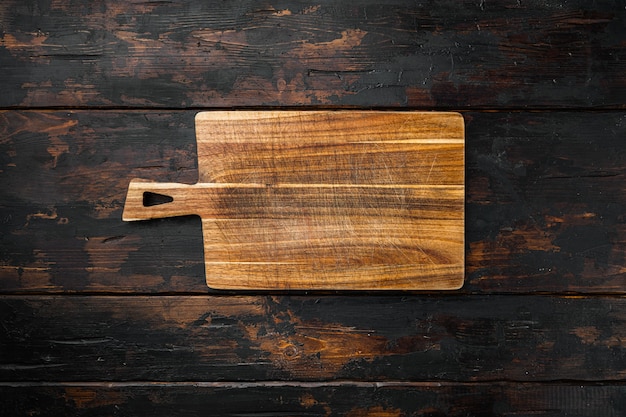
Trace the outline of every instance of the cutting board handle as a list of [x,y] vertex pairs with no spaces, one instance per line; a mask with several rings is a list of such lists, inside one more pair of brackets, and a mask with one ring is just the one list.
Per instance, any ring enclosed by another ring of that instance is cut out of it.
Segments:
[[130,182],[128,190],[122,218],[125,221],[145,220],[197,214],[197,210],[194,209],[194,202],[189,200],[188,196],[193,195],[192,189],[196,186],[187,184],[173,183],[162,183],[139,179],[134,179]]

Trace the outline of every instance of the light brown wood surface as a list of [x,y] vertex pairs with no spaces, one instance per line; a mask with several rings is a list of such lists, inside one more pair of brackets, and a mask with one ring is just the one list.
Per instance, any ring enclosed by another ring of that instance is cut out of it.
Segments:
[[[456,113],[351,111],[212,111],[198,114],[196,118],[199,182],[193,185],[132,180],[130,184],[122,219],[129,221],[198,214],[202,219],[207,285],[217,289],[237,289],[438,290],[460,288],[464,277],[464,126],[462,117]],[[173,201],[164,204],[145,206],[144,193],[153,193],[171,197]]]

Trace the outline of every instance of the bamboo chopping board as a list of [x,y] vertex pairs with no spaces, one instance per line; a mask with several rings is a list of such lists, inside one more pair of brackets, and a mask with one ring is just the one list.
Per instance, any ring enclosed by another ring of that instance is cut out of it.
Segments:
[[196,118],[199,181],[195,184],[159,183],[136,179],[130,182],[122,220],[131,221],[195,214],[202,218],[207,286],[218,289],[438,290],[460,288],[464,279],[464,126],[462,117],[458,113],[350,111],[212,111],[199,113]]

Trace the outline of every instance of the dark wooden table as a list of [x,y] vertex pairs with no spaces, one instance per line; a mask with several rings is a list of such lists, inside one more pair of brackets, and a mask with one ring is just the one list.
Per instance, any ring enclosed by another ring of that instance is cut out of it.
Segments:
[[[125,1],[88,2],[16,0],[0,4],[0,283],[0,415],[153,415],[550,416],[626,416],[626,1],[547,0],[395,1]],[[219,292],[205,287],[200,219],[191,217],[128,224],[120,221],[125,193],[131,177],[193,183],[198,179],[193,118],[197,111],[218,108],[405,109],[462,111],[466,125],[466,285],[459,291],[422,293],[270,292]]]

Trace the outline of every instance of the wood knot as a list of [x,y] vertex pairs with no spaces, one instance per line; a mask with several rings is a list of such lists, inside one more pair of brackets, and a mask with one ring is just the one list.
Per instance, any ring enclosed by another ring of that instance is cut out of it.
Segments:
[[281,79],[278,79],[276,84],[278,92],[283,92],[286,88],[287,87],[287,83],[283,78],[279,78]]
[[297,357],[299,352],[298,351],[297,347],[291,344],[286,346],[283,350],[283,355],[289,359],[293,359]]

